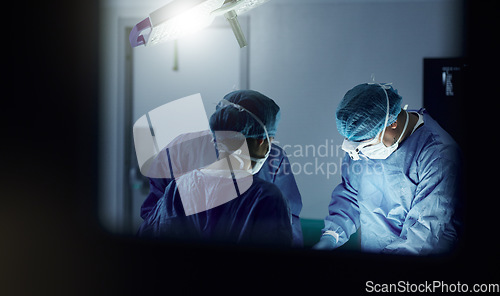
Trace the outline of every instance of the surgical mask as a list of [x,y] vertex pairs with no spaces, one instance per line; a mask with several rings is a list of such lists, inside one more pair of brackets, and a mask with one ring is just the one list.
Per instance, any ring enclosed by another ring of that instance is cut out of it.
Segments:
[[[255,165],[247,170],[247,172],[253,175],[259,172],[262,167],[266,161],[270,154],[270,149],[268,149],[268,151],[264,157],[260,158],[250,157],[243,153],[242,154],[241,148],[237,150],[233,151],[230,155],[234,157],[235,159],[239,161],[240,165],[239,170],[243,169],[244,165],[244,159],[250,160],[255,162]],[[224,148],[219,148],[219,151],[223,151]]]
[[383,143],[383,139],[385,131],[385,127],[383,130],[380,138],[380,142],[375,144],[373,142],[378,140],[378,137],[376,137],[372,140],[368,142],[364,143],[363,147],[359,148],[362,154],[371,159],[386,159],[398,148],[398,144],[400,140],[404,134],[406,130],[408,122],[408,114],[405,110],[406,114],[406,122],[403,130],[400,136],[396,142],[392,145],[388,147]]
[[268,152],[266,154],[263,158],[260,158],[250,157],[251,160],[255,162],[255,165],[248,171],[253,175],[257,173],[258,173],[266,161],[270,154],[271,148],[271,142],[269,142],[269,138],[267,137],[268,142],[269,146]]
[[[398,148],[398,144],[405,132],[407,127],[409,118],[408,114],[405,109],[407,118],[402,132],[398,140],[392,145],[388,147],[383,143],[383,139],[388,122],[390,109],[389,104],[389,100],[388,95],[386,89],[390,88],[389,84],[379,84],[384,91],[386,96],[387,104],[386,119],[385,117],[384,127],[380,133],[375,137],[371,140],[363,142],[355,142],[345,139],[342,145],[342,149],[348,153],[353,160],[359,160],[359,151],[363,155],[371,159],[386,159]],[[379,135],[380,137],[380,143],[379,140]]]
[[[240,105],[230,102],[224,99],[218,104],[223,107],[228,105],[232,106],[236,108],[240,111],[245,111],[249,113],[263,128],[265,133],[268,144],[268,150],[264,157],[262,158],[249,157],[251,161],[255,161],[255,165],[249,169],[248,170],[249,173],[253,175],[259,172],[269,156],[271,151],[271,142],[266,128],[262,121],[254,114],[250,111]],[[243,154],[239,154],[240,157],[246,158]]]

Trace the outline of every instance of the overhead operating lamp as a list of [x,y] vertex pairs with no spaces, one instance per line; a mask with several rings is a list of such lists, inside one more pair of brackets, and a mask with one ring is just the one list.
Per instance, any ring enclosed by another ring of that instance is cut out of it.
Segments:
[[134,26],[129,36],[129,40],[132,47],[136,47],[140,45],[148,46],[171,40],[174,40],[198,31],[210,25],[216,17],[223,15],[228,21],[241,49],[248,44],[236,17],[270,0],[174,0],[149,14],[149,16]]

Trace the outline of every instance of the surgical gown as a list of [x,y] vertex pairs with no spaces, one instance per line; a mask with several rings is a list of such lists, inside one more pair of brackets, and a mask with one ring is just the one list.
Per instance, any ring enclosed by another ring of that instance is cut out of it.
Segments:
[[346,153],[342,165],[342,182],[334,189],[329,206],[329,214],[325,219],[325,227],[322,232],[332,231],[339,235],[335,247],[342,245],[361,227],[361,247],[362,251],[405,254],[425,254],[446,252],[452,247],[456,240],[460,223],[455,214],[459,193],[460,152],[456,142],[429,115],[424,108],[417,112],[423,115],[424,123],[399,145],[398,149],[385,160],[374,160],[363,157],[355,162]]
[[[282,148],[272,143],[272,149],[269,156],[261,170],[256,175],[256,176],[277,186],[288,203],[290,207],[292,218],[293,240],[293,245],[299,247],[303,246],[303,236],[299,217],[302,207],[302,203],[301,196],[294,178],[288,158]],[[155,206],[157,202],[163,195],[171,179],[150,178],[150,191],[141,208],[141,217],[145,219]]]
[[[276,186],[257,177],[249,175],[253,179],[250,187],[242,194],[229,201],[207,210],[186,216],[183,203],[180,196],[179,184],[182,180],[170,182],[163,195],[146,217],[139,230],[139,236],[156,237],[168,237],[198,239],[227,243],[264,244],[291,246],[292,242],[292,236],[291,217],[287,201],[283,197],[280,191]],[[208,183],[212,194],[207,194],[207,202],[213,202],[217,197],[217,192],[227,192],[235,189],[232,179],[223,180],[219,177],[212,176],[200,170],[195,170],[181,178],[187,181],[186,185],[194,192],[206,191]]]

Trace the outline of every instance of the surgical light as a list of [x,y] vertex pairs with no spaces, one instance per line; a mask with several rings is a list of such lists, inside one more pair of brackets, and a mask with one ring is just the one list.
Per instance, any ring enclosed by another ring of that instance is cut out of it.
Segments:
[[198,31],[210,25],[216,17],[223,15],[228,21],[241,49],[248,44],[238,21],[237,16],[242,14],[270,0],[174,0],[149,14],[149,16],[137,24],[132,30],[129,36],[129,40],[132,47],[143,45],[148,46],[171,40],[174,40]]

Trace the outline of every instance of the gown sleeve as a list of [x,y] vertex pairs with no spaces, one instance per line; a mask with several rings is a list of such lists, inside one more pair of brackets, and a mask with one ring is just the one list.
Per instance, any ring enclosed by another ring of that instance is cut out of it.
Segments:
[[164,194],[166,188],[172,179],[160,178],[149,178],[150,187],[150,191],[148,195],[144,201],[141,207],[140,214],[141,218],[145,220],[150,213],[154,208],[159,200]]
[[417,185],[415,197],[404,221],[400,236],[381,251],[385,253],[414,254],[422,255],[433,253],[438,253],[449,250],[453,245],[457,237],[455,213],[455,209],[459,188],[459,157],[452,158],[458,153],[452,150],[443,152],[435,151],[430,146],[420,158],[419,163],[419,184]]
[[183,238],[196,239],[199,235],[198,231],[191,221],[186,217],[180,197],[176,181],[172,180],[166,187],[162,196],[157,201],[145,218],[137,233],[138,237],[163,238],[172,238],[176,239]]
[[348,168],[350,159],[348,155],[346,154],[343,160],[342,167],[342,182],[333,190],[330,203],[328,207],[329,214],[325,219],[325,226],[322,230],[323,236],[328,235],[334,236],[336,241],[335,247],[339,247],[348,241],[350,236],[356,232],[360,225],[360,212],[358,204],[357,195],[358,192],[351,179]]
[[267,161],[267,165],[262,168],[257,175],[258,177],[276,185],[281,192],[283,196],[288,202],[291,213],[291,223],[292,223],[294,246],[303,247],[303,235],[299,216],[302,208],[302,198],[292,171],[290,162],[284,150],[280,147],[272,143],[272,148],[271,153]]
[[246,243],[262,243],[269,245],[291,246],[293,240],[292,227],[290,222],[291,216],[288,204],[278,188],[272,184],[268,184],[271,185],[260,189],[258,193],[262,195],[252,207],[251,211],[246,219],[253,223],[245,223],[247,226],[242,229],[240,236],[239,242]]

